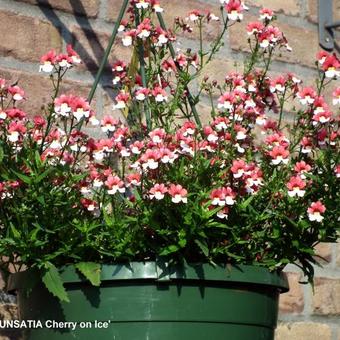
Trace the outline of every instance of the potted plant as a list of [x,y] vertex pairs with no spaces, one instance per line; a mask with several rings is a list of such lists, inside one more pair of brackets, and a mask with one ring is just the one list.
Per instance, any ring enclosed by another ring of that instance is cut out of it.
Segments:
[[[312,283],[315,260],[314,247],[321,242],[336,242],[340,200],[339,117],[336,108],[340,102],[340,88],[334,90],[333,112],[321,93],[339,74],[340,63],[336,56],[323,52],[318,55],[319,76],[315,88],[303,86],[300,79],[291,73],[272,78],[268,74],[271,61],[277,50],[290,48],[284,35],[275,24],[272,11],[262,8],[259,21],[247,25],[251,52],[242,73],[229,72],[223,85],[204,77],[196,95],[190,94],[190,84],[204,74],[204,68],[218,51],[227,28],[243,19],[244,3],[231,1],[222,1],[220,18],[211,13],[191,12],[186,20],[176,19],[174,30],[165,30],[161,15],[162,8],[157,1],[132,1],[129,9],[130,19],[116,24],[124,45],[133,47],[131,64],[119,61],[113,65],[113,81],[117,91],[114,108],[122,111],[125,122],[108,115],[99,120],[90,106],[90,101],[72,94],[61,93],[63,79],[67,70],[81,61],[70,45],[65,54],[48,53],[41,58],[41,71],[50,74],[53,89],[52,102],[42,109],[42,114],[31,118],[19,108],[25,92],[17,85],[11,86],[0,79],[0,205],[2,270],[18,272],[9,276],[8,289],[16,291],[26,339],[85,339],[98,336],[104,339],[240,339],[273,339],[277,319],[279,294],[288,290],[282,270],[289,262],[298,265]],[[197,55],[189,50],[176,53],[170,44],[178,30],[190,31],[195,25],[202,40],[205,25],[221,20],[223,29],[208,51],[201,42]],[[203,96],[211,100],[211,116],[204,125],[195,106]],[[88,125],[99,126],[103,134],[97,139],[80,129]],[[295,118],[289,121],[285,116],[289,106]],[[37,321],[30,330],[25,320]],[[153,23],[156,11],[161,27]]]

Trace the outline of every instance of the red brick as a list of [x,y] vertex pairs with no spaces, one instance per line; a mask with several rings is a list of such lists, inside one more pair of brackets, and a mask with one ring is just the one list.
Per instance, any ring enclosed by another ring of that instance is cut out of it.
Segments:
[[214,80],[215,80],[220,84],[222,85],[224,83],[226,75],[230,72],[233,71],[242,72],[243,70],[243,62],[239,63],[238,61],[230,59],[225,58],[223,59],[215,58],[203,69],[198,79],[200,83],[206,75],[207,76],[208,76],[210,82]]
[[[185,18],[191,10],[195,9],[204,11],[208,10],[212,12],[217,15],[219,14],[219,8],[218,3],[214,3],[212,6],[203,1],[197,0],[172,0],[170,1],[164,1],[160,3],[164,8],[164,19],[168,28],[172,28],[173,26],[175,17]],[[108,0],[108,5],[107,20],[111,21],[115,21],[118,16],[121,5],[123,1],[121,0]],[[215,39],[219,32],[219,25],[215,23],[211,23],[204,28],[203,39],[208,40]],[[197,28],[194,28],[194,32],[192,34],[188,33],[184,34],[178,34],[184,36],[190,39],[197,39],[199,35]],[[158,23],[157,18],[155,22]]]
[[333,315],[340,316],[340,279],[316,278],[315,281],[315,294],[313,295],[312,308],[314,314],[321,315]]
[[318,19],[318,0],[308,0],[308,12],[307,16],[308,20],[314,23],[317,23]]
[[289,292],[280,295],[280,303],[279,307],[281,313],[301,313],[304,308],[304,299],[302,286],[299,282],[301,279],[301,274],[295,273],[287,273],[288,278],[289,282]]
[[296,323],[283,324],[278,326],[275,339],[278,340],[331,340],[332,336],[332,333],[331,329],[328,325],[319,323],[309,322],[294,322]]
[[298,16],[300,12],[300,8],[299,3],[297,0],[287,0],[283,1],[273,0],[248,0],[245,4],[257,7],[264,7],[272,9],[275,13],[283,13],[288,15],[297,16]]
[[[97,69],[103,57],[109,41],[110,36],[103,32],[95,32],[77,27],[73,27],[72,31],[73,35],[73,42],[74,48],[80,55],[83,61],[86,68],[91,69]],[[116,59],[122,59],[127,62],[130,60],[131,54],[132,49],[128,47],[124,47],[119,39],[117,39],[112,48],[110,56],[108,60],[108,64],[112,64]]]
[[18,59],[26,61],[27,60],[39,62],[41,56],[52,48],[59,50],[61,49],[61,38],[57,29],[48,22],[37,19],[16,14],[12,12],[0,11],[0,31],[3,33],[0,41],[0,55],[7,56],[11,56]]
[[99,0],[79,0],[75,2],[68,0],[15,0],[18,1],[25,2],[31,4],[45,7],[63,11],[70,13],[75,14],[81,15],[89,17],[96,17],[98,13],[99,9]]
[[336,259],[337,267],[339,267],[340,269],[340,241],[337,245],[337,261]]
[[327,264],[331,262],[332,258],[332,244],[330,243],[319,243],[315,248],[316,255],[319,255],[315,257],[317,261],[323,264]]
[[[305,65],[306,66],[315,67],[315,57],[319,49],[318,36],[317,32],[308,29],[295,26],[280,22],[276,22],[276,24],[285,35],[287,37],[289,45],[293,48],[293,52],[281,51],[282,52],[277,51],[274,57],[274,59],[289,63]],[[249,17],[246,22],[238,23],[231,27],[230,36],[230,42],[232,49],[239,51],[249,52],[249,45],[248,47],[246,28],[247,22],[256,20],[258,19],[254,17]],[[308,49],[306,49],[306,43],[303,42],[308,42]]]
[[[50,101],[53,88],[48,76],[43,74],[33,74],[16,70],[8,69],[0,69],[0,78],[5,78],[9,83],[18,81],[18,85],[24,89],[26,94],[27,100],[17,105],[31,115],[33,115],[41,113],[41,107],[49,103]],[[78,95],[85,96],[89,93],[89,85],[78,82],[72,82],[68,80],[65,80],[62,86],[61,93],[69,93],[71,92]]]

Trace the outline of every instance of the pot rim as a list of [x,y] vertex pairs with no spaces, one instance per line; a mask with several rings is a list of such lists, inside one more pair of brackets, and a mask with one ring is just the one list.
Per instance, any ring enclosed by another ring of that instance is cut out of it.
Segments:
[[[288,281],[285,273],[279,272],[271,272],[267,268],[258,266],[221,264],[213,265],[208,263],[186,264],[179,265],[170,264],[165,261],[147,261],[143,262],[137,262],[110,264],[103,264],[101,272],[101,282],[111,281],[134,280],[146,280],[158,282],[174,282],[190,280],[191,281],[201,282],[208,281],[212,283],[224,283],[228,282],[234,284],[250,284],[266,286],[279,289],[280,293],[284,293],[289,290]],[[11,274],[8,280],[7,290],[11,292],[25,288],[27,280],[32,281],[37,276],[35,271],[27,271]],[[60,272],[62,280],[66,284],[78,283],[87,281],[76,269],[73,265],[61,267]]]

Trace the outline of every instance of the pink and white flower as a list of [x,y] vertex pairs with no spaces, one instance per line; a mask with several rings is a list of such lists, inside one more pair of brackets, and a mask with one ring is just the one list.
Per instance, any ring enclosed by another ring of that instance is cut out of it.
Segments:
[[158,168],[159,164],[159,161],[160,157],[159,152],[158,152],[155,150],[148,149],[142,156],[140,159],[140,163],[142,164],[143,169],[147,170],[148,169],[154,170]]
[[135,2],[135,4],[136,8],[141,9],[147,9],[150,5],[150,0],[139,0]]
[[340,76],[340,70],[339,72],[340,66],[340,62],[336,55],[334,54],[332,55],[328,55],[322,65],[322,69],[323,69],[327,78],[335,78]]
[[214,206],[221,206],[221,207],[226,205],[225,197],[225,193],[223,192],[223,188],[219,188],[213,190],[210,195],[211,204]]
[[326,211],[326,207],[319,201],[315,202],[313,202],[310,206],[307,211],[309,220],[312,221],[319,222],[323,222],[321,221],[325,218],[321,215]]
[[119,121],[115,119],[111,116],[104,116],[104,117],[101,121],[101,130],[105,133],[109,132],[113,132],[115,131],[117,126],[119,123]]
[[74,97],[71,103],[73,115],[77,120],[78,121],[85,118],[89,118],[91,109],[89,104],[85,98],[79,97]]
[[335,167],[334,171],[336,176],[336,178],[340,178],[340,164],[339,164]]
[[194,22],[198,21],[200,17],[204,17],[203,16],[198,10],[191,10],[193,11],[189,12],[187,18],[186,16],[186,20],[190,20],[190,21]]
[[56,55],[55,50],[50,50],[50,51],[41,57],[40,63],[39,72],[43,71],[44,72],[49,73],[53,71],[56,61]]
[[157,27],[155,31],[154,32],[155,35],[154,36],[156,40],[155,45],[158,47],[160,47],[168,43],[169,39],[168,34],[168,32],[164,30],[160,27]]
[[187,190],[182,187],[181,185],[171,184],[168,190],[169,195],[172,197],[171,199],[173,203],[177,204],[182,202],[183,203],[187,203],[187,194],[188,194]]
[[126,105],[130,99],[130,95],[124,91],[123,90],[116,96],[115,101],[116,99],[116,104],[113,105],[113,109],[122,109],[126,108]]
[[234,126],[234,130],[236,133],[236,139],[239,140],[243,140],[247,138],[247,132],[246,128],[245,128],[238,124],[235,124]]
[[137,90],[135,94],[135,98],[139,101],[144,101],[150,94],[150,90],[146,88],[141,88]]
[[302,89],[304,90],[299,91],[297,95],[298,99],[299,97],[300,102],[302,105],[313,104],[317,96],[317,94],[315,90],[313,88],[309,87],[306,87]]
[[72,105],[73,97],[74,96],[62,95],[54,100],[54,109],[56,114],[65,117],[69,117],[71,113],[72,109]]
[[166,137],[166,133],[164,129],[162,128],[158,128],[156,129],[155,129],[149,133],[149,136],[153,143],[158,144],[162,143]]
[[272,20],[274,13],[272,10],[267,8],[262,8],[264,9],[261,9],[259,13],[260,13],[260,20],[267,21],[268,21]]
[[215,131],[219,132],[227,130],[228,126],[230,122],[228,118],[224,117],[218,117],[213,121],[212,126],[217,130]]
[[196,124],[194,122],[188,121],[184,123],[181,129],[182,133],[183,131],[183,136],[185,137],[194,135],[196,131]]
[[152,8],[156,13],[161,13],[165,10],[161,7],[160,2],[159,0],[158,0],[151,0]]
[[287,184],[288,191],[288,195],[291,197],[303,197],[306,191],[304,190],[306,186],[306,183],[304,182],[300,176],[292,176]]
[[234,205],[236,196],[235,192],[229,187],[223,187],[221,188],[215,189],[210,193],[211,204],[215,206],[221,206],[221,207],[226,205]]
[[332,112],[328,111],[323,111],[325,112],[320,112],[316,114],[314,114],[312,119],[313,121],[313,125],[316,125],[317,123],[324,124],[330,121],[332,117]]
[[154,97],[156,102],[159,103],[165,102],[169,99],[168,98],[166,91],[162,88],[158,86],[156,86],[152,91],[152,96]]
[[168,191],[167,187],[162,183],[163,184],[156,184],[150,189],[149,194],[150,199],[162,200],[165,196],[165,195]]
[[285,85],[286,81],[285,77],[281,76],[280,76],[275,79],[271,81],[270,86],[270,91],[273,93],[279,92],[282,93],[284,92],[286,87]]
[[7,118],[7,114],[6,111],[5,111],[0,108],[0,120],[5,120]]
[[118,60],[118,61],[114,63],[112,67],[112,71],[115,72],[119,73],[127,71],[126,70],[127,66],[125,62],[121,60]]
[[221,19],[213,13],[209,12],[207,15],[207,18],[208,22],[213,21],[218,21]]
[[97,202],[93,200],[86,198],[82,198],[81,201],[82,206],[87,210],[91,212],[95,212],[99,207]]
[[274,146],[272,150],[269,153],[272,159],[271,162],[274,165],[278,165],[282,163],[283,164],[287,164],[289,160],[289,151],[285,148],[282,146]]
[[151,24],[151,20],[148,18],[147,18],[143,20],[143,22],[139,25],[138,25],[137,29],[136,34],[139,38],[144,39],[149,37],[151,33],[152,29]]
[[142,150],[144,147],[144,142],[140,141],[135,141],[134,143],[130,145],[130,149],[133,154],[138,155],[142,152]]
[[203,130],[204,134],[209,142],[210,142],[214,143],[218,141],[218,136],[217,132],[212,129],[211,126],[205,126]]
[[7,140],[10,142],[15,143],[19,141],[23,136],[26,132],[27,130],[23,123],[21,122],[11,122],[9,125],[8,129]]
[[236,102],[236,98],[235,97],[232,93],[227,92],[218,98],[218,108],[221,109],[225,109],[231,111],[233,111],[235,102]]
[[264,24],[261,22],[257,21],[255,22],[250,22],[247,26],[247,34],[250,35],[261,33],[264,28]]
[[171,164],[175,161],[178,156],[169,149],[167,148],[161,148],[160,150],[159,148],[159,153],[160,159],[163,164]]
[[247,164],[242,160],[234,160],[232,164],[231,171],[233,173],[233,177],[237,179],[242,177],[244,175],[247,168]]
[[133,41],[136,36],[136,30],[132,30],[125,32],[123,37],[122,40],[123,46],[128,47],[132,45]]
[[247,9],[247,8],[244,4],[244,3],[239,0],[229,0],[227,4],[226,3],[225,8],[227,12],[228,19],[234,21],[239,21],[243,20],[243,11]]
[[311,152],[312,152],[313,147],[313,143],[311,139],[307,137],[304,136],[301,141],[300,143],[301,147],[301,151],[303,154],[307,154]]
[[72,62],[72,63],[76,64],[80,64],[82,62],[80,58],[80,57],[77,52],[75,52],[72,46],[73,45],[68,44],[66,48],[67,53],[70,58],[71,58]]
[[133,174],[129,174],[126,176],[127,184],[128,182],[127,186],[132,186],[130,185],[136,186],[140,186],[141,184],[141,175],[138,173],[131,173]]
[[274,26],[267,26],[259,35],[259,39],[260,45],[262,48],[266,48],[270,46],[274,46],[279,43],[283,41],[283,35],[279,28]]
[[73,61],[71,57],[70,57],[66,54],[59,54],[56,58],[56,63],[60,66],[58,67],[65,68],[70,68],[72,65]]
[[12,120],[13,119],[22,121],[23,120],[27,117],[27,114],[23,111],[17,108],[12,108],[7,110],[6,109],[6,114],[8,117],[8,118]]
[[218,218],[223,219],[228,219],[229,209],[226,205],[225,207],[224,207],[220,210],[218,211],[216,215],[217,215]]
[[105,184],[108,190],[107,191],[109,195],[113,195],[117,193],[117,192],[122,193],[124,193],[126,189],[125,188],[124,183],[118,176],[114,176],[110,175],[105,182]]
[[321,50],[323,51],[319,51],[316,56],[316,58],[321,66],[322,65],[323,65],[326,59],[329,55],[329,53],[325,51]]
[[14,85],[16,86],[9,86],[8,88],[8,92],[11,94],[14,101],[20,101],[24,99],[25,94],[24,90],[19,87],[20,86]]
[[311,166],[304,161],[300,161],[295,164],[294,170],[303,180],[306,179],[306,178],[305,174],[308,174],[311,170],[312,169]]
[[333,105],[340,105],[340,87],[338,87],[338,88],[334,90],[333,95],[333,99],[332,101]]
[[128,24],[128,21],[126,20],[122,20],[118,29],[118,32],[124,32]]

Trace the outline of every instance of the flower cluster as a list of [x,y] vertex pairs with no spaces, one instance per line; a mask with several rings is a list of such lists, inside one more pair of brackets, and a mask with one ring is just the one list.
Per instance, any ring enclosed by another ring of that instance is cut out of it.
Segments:
[[284,35],[277,26],[272,25],[271,23],[274,17],[274,13],[269,9],[263,8],[260,12],[260,21],[256,21],[248,23],[247,28],[247,32],[249,36],[254,36],[257,44],[263,49],[272,48],[277,46],[281,47],[285,47],[289,51],[291,51],[291,47],[288,44],[288,42]]
[[71,45],[67,45],[67,53],[56,54],[55,50],[50,50],[49,52],[42,56],[40,61],[41,63],[40,67],[40,71],[50,73],[55,70],[57,72],[59,68],[62,69],[68,69],[75,65],[80,64],[81,60],[79,56],[73,49]]
[[[168,52],[166,47],[175,39],[174,32],[154,25],[152,13],[164,11],[158,0],[132,0],[129,10],[130,18],[122,21],[119,29],[124,46],[134,45],[132,62],[117,60],[112,64],[113,82],[116,93],[113,109],[123,112],[120,120],[109,114],[98,118],[87,100],[74,94],[61,93],[61,83],[69,68],[81,62],[78,55],[69,45],[65,54],[57,54],[52,50],[42,57],[40,70],[50,74],[54,91],[51,102],[34,117],[22,110],[20,105],[27,99],[21,86],[0,80],[0,251],[11,258],[13,253],[28,260],[26,265],[33,267],[52,262],[59,265],[81,261],[116,261],[153,259],[163,257],[177,261],[206,261],[257,264],[273,269],[281,269],[288,263],[301,263],[305,274],[312,278],[313,247],[320,242],[336,240],[340,197],[340,136],[339,127],[340,87],[331,88],[332,100],[328,103],[323,91],[339,76],[340,63],[335,55],[322,52],[317,55],[318,78],[315,86],[307,86],[293,73],[270,76],[268,71],[273,55],[281,48],[290,49],[284,34],[274,25],[275,15],[270,9],[261,9],[259,21],[249,23],[246,30],[250,37],[251,54],[246,62],[244,72],[229,72],[221,84],[204,76],[198,95],[190,94],[190,81],[198,77],[222,44],[223,33],[212,45],[211,50],[183,50]],[[175,19],[175,30],[191,31],[190,23],[202,32],[207,23],[218,20],[225,30],[242,19],[246,5],[239,0],[221,0],[221,18],[209,12],[192,10],[185,19]],[[199,102],[202,92],[211,100],[211,115],[204,125],[193,105]],[[99,133],[85,133],[81,128],[90,125],[98,126]]]

